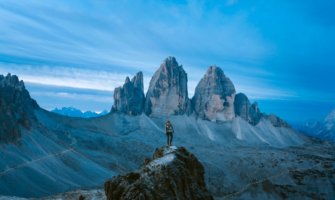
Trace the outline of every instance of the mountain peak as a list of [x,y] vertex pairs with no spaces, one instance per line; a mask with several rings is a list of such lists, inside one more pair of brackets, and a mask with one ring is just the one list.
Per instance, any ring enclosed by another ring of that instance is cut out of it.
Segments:
[[165,64],[167,66],[178,66],[178,63],[175,57],[171,56],[170,56],[165,59],[163,64]]
[[216,65],[211,65],[208,69],[206,73],[207,74],[217,74],[221,75],[224,74],[223,70],[221,68]]
[[30,129],[30,128],[35,120],[36,122],[36,118],[34,114],[34,110],[39,108],[38,103],[30,97],[29,93],[26,89],[22,80],[20,81],[16,75],[7,74],[7,76],[0,75],[0,113],[2,113],[0,116],[0,125],[1,123],[0,132],[0,142],[13,142],[17,140],[21,135],[21,131],[20,126],[22,126],[26,129]]
[[200,81],[196,87],[194,96],[192,102],[195,111],[201,118],[206,119],[213,121],[227,121],[231,120],[235,117],[234,108],[235,88],[233,84],[229,78],[225,76],[222,69],[218,66],[212,65],[208,69],[205,75]]
[[145,109],[145,113],[149,115],[161,116],[187,113],[190,109],[190,101],[188,97],[187,79],[187,75],[183,68],[178,63],[174,57],[167,57],[161,65],[159,69],[155,73],[150,82],[148,91],[146,96]]
[[24,82],[21,80],[20,82],[17,76],[15,75],[11,75],[9,72],[6,76],[0,75],[0,87],[10,87],[15,88],[15,89],[20,91],[25,89]]
[[132,79],[131,82],[133,83],[135,88],[137,88],[141,90],[144,90],[143,78],[143,74],[141,71],[137,73],[136,74]]
[[133,115],[138,115],[142,113],[144,105],[145,98],[143,88],[143,76],[142,72],[139,72],[132,78],[131,82],[129,78],[130,77],[127,77],[123,86],[115,88],[114,93],[114,104],[112,107],[112,112],[118,112]]

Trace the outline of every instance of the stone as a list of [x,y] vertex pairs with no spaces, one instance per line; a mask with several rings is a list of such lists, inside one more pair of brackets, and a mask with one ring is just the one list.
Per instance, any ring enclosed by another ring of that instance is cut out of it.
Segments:
[[121,113],[132,115],[139,115],[143,112],[145,99],[143,88],[143,74],[142,72],[138,72],[131,80],[127,77],[123,86],[115,88],[113,98],[114,96],[114,104],[112,107],[112,112],[116,112]]
[[249,122],[250,122],[250,116],[249,111],[251,107],[250,102],[247,96],[243,93],[238,93],[237,95],[236,93],[234,104],[235,114],[245,120]]
[[207,189],[204,179],[204,175],[205,171],[203,166],[194,155],[189,152],[183,147],[178,147],[172,146],[170,147],[163,147],[156,149],[152,161],[148,163],[138,170],[124,175],[117,176],[106,182],[104,186],[106,195],[108,200],[122,200],[145,199],[154,199],[158,200],[173,199],[186,200],[190,199],[197,200],[212,200],[213,198]]
[[191,106],[190,101],[188,97],[187,79],[187,75],[182,66],[178,64],[178,63],[174,57],[167,57],[161,65],[159,69],[155,73],[150,82],[148,91],[146,95],[145,108],[145,114],[152,116],[159,116],[180,115],[187,114],[191,112]]
[[21,137],[21,128],[29,130],[33,124],[37,120],[33,111],[39,108],[39,107],[35,100],[31,98],[29,93],[26,89],[23,80],[19,81],[18,76],[9,74],[6,76],[0,75],[0,132],[0,143],[4,143],[15,142]]
[[216,66],[210,66],[203,78],[200,81],[196,87],[194,96],[192,99],[192,105],[198,117],[212,121],[231,121],[235,116],[234,102],[235,96],[235,88],[233,84],[230,79],[226,77],[222,69]]

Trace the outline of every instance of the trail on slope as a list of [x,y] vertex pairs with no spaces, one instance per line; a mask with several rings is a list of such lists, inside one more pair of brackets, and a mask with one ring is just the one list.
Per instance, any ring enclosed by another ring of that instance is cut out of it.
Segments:
[[29,161],[23,163],[7,169],[1,172],[0,173],[0,177],[1,177],[15,170],[23,167],[28,166],[33,163],[39,162],[50,158],[52,157],[56,157],[61,156],[67,153],[71,152],[75,152],[76,151],[72,148],[70,148],[57,153],[47,155],[43,157],[42,157]]

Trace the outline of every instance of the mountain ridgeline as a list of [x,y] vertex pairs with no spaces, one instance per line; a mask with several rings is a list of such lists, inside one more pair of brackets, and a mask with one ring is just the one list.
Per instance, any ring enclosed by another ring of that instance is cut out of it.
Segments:
[[127,77],[123,87],[117,87],[114,91],[114,104],[111,111],[131,115],[139,115],[143,113],[149,116],[158,117],[173,115],[194,115],[199,118],[211,121],[230,121],[237,116],[256,126],[262,118],[269,120],[275,127],[289,127],[288,123],[273,114],[267,115],[261,112],[256,102],[251,104],[248,98],[245,94],[241,93],[236,94],[235,86],[230,79],[226,76],[221,68],[217,66],[210,66],[205,74],[196,87],[194,95],[191,100],[188,95],[187,78],[187,74],[181,64],[180,66],[174,57],[167,57],[154,74],[150,82],[146,96],[144,93],[143,80],[143,76],[142,72],[138,72],[131,80]]
[[[133,79],[127,78],[124,85],[115,89],[114,96],[115,101],[110,114],[102,116],[86,119],[61,115],[42,109],[30,96],[23,83],[14,75],[0,76],[0,199],[9,199],[13,196],[28,198],[57,199],[79,199],[79,194],[86,199],[141,199],[145,197],[159,199],[226,199],[234,198],[243,199],[332,199],[335,194],[334,190],[335,164],[333,143],[316,141],[298,134],[285,122],[274,115],[267,115],[261,112],[257,103],[251,103],[245,94],[237,93],[233,83],[218,66],[211,66],[196,87],[193,99],[188,96],[187,75],[183,68],[173,57],[168,57],[153,76],[147,94],[143,92],[143,75],[140,71]],[[166,144],[164,133],[164,124],[168,115],[176,133],[172,144],[185,147],[165,148],[155,148]],[[326,134],[334,130],[335,114],[330,114],[325,122]],[[96,188],[91,191],[83,191],[82,188]],[[102,187],[105,182],[105,195]],[[51,195],[57,195],[50,198],[45,198]],[[154,156],[150,153],[155,151]]]
[[32,110],[39,108],[38,104],[30,96],[24,85],[23,80],[19,81],[18,77],[14,75],[9,74],[6,76],[0,75],[0,126],[0,143],[14,142],[21,137],[21,129],[29,130],[34,122],[37,120]]

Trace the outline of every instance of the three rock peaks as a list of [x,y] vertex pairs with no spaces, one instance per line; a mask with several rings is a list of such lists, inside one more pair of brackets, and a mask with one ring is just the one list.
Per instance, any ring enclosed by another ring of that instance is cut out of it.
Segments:
[[269,116],[260,112],[257,103],[251,104],[245,94],[241,93],[237,94],[234,85],[230,79],[226,76],[221,68],[217,66],[210,66],[205,74],[196,87],[194,95],[192,99],[188,98],[187,75],[181,64],[180,66],[174,57],[168,57],[162,63],[151,79],[147,93],[144,96],[143,83],[143,76],[142,72],[137,73],[131,81],[127,77],[123,86],[115,89],[114,94],[114,104],[111,111],[133,115],[138,115],[144,113],[150,116],[166,117],[170,115],[194,115],[202,119],[213,121],[231,121],[234,117],[239,116],[254,126],[263,118],[270,120],[274,125],[282,126],[283,125],[288,126],[282,120],[275,116]]

